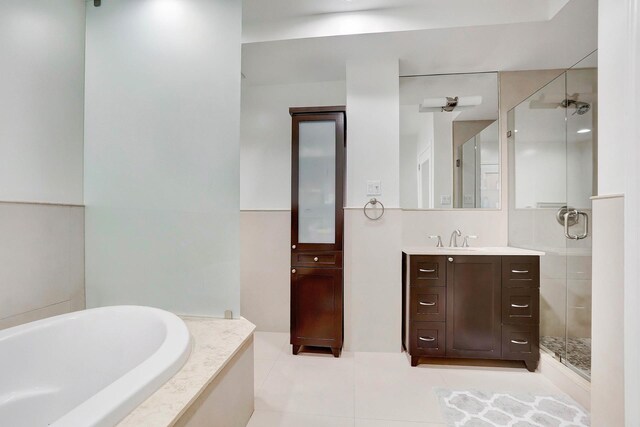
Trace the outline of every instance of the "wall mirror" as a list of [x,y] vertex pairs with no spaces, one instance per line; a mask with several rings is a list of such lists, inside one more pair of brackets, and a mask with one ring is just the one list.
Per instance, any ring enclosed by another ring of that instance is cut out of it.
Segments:
[[498,90],[497,73],[466,74],[411,76],[400,78],[400,195],[401,207],[405,209],[500,209],[500,162]]

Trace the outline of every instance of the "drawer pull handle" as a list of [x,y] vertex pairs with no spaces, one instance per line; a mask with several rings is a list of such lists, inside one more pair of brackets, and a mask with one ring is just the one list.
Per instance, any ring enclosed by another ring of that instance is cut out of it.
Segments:
[[516,308],[528,308],[529,306],[529,304],[521,304],[523,305],[517,304],[511,304],[511,307]]
[[512,270],[512,273],[519,274],[526,274],[530,272],[527,270]]
[[524,345],[528,344],[528,341],[526,340],[513,340],[512,338],[511,343],[520,345]]
[[318,262],[319,258],[318,257],[314,257],[313,261],[314,259],[314,262]]
[[419,337],[419,340],[427,342],[431,342],[435,341],[435,338],[431,337]]
[[420,272],[427,273],[431,273],[435,272],[435,269],[419,269]]
[[419,305],[426,306],[434,306],[437,304],[434,302],[424,302],[420,301],[419,304]]

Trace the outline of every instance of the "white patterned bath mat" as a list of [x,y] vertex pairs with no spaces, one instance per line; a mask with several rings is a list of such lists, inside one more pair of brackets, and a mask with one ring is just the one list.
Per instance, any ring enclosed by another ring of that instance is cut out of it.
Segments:
[[496,426],[515,427],[586,427],[590,426],[589,414],[575,402],[565,397],[532,394],[498,393],[469,390],[436,389],[442,410],[449,427],[492,427]]

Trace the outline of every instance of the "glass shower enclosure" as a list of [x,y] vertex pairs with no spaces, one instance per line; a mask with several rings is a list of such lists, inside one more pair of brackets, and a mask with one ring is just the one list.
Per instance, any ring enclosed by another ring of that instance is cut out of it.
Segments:
[[509,193],[509,245],[540,250],[547,254],[541,258],[540,342],[542,350],[549,353],[584,377],[590,380],[591,358],[591,219],[592,213],[590,197],[596,194],[597,116],[597,52],[590,55],[543,87],[509,112],[508,117]]

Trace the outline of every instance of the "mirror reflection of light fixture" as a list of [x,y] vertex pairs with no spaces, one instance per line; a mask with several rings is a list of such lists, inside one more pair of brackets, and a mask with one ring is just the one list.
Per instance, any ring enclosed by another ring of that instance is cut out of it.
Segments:
[[482,102],[482,96],[469,96],[459,97],[441,97],[424,99],[419,108],[419,112],[447,112],[467,110],[479,106]]
[[578,134],[582,134],[591,132],[591,129],[585,128],[583,129],[581,129],[577,131]]

